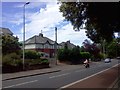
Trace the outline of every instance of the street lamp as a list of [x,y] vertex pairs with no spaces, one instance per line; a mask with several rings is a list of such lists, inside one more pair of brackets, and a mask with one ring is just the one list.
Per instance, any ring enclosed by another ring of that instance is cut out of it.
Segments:
[[57,66],[57,27],[55,27],[55,54],[56,64]]
[[23,71],[25,68],[24,64],[25,60],[25,6],[29,4],[31,2],[28,2],[24,4],[23,9]]

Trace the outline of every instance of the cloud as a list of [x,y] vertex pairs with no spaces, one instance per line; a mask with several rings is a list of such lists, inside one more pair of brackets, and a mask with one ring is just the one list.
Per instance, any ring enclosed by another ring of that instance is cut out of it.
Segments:
[[[55,31],[54,29],[57,25],[58,31],[58,43],[60,43],[64,41],[65,43],[68,39],[69,40],[73,43],[77,45],[81,45],[82,42],[86,39],[87,39],[85,32],[85,30],[81,30],[80,32],[76,32],[73,30],[73,26],[69,23],[64,22],[64,16],[63,18],[62,13],[59,12],[59,7],[60,5],[56,3],[50,2],[46,4],[46,7],[41,9],[37,12],[33,14],[29,17],[30,23],[26,23],[26,39],[27,39],[35,35],[38,35],[41,31],[42,29],[44,36],[45,36],[53,40],[55,40]],[[19,36],[20,40],[22,40],[22,36],[20,34]],[[22,27],[21,32],[23,32],[23,28]]]
[[[27,24],[26,25],[26,32],[30,32],[34,34],[36,33],[36,34],[40,32],[41,29],[44,29],[48,31],[51,27],[55,27],[55,25],[59,23],[59,22],[64,20],[63,16],[62,18],[62,13],[59,13],[59,5],[58,5],[54,3],[51,3],[47,4],[46,8],[42,9],[39,9],[41,10],[35,13],[30,17],[29,17],[31,20],[31,22]],[[46,29],[43,27],[48,27]],[[23,30],[22,28],[21,31]]]
[[[87,39],[85,32],[85,29],[83,29],[77,32],[73,30],[73,27],[70,23],[66,25],[59,29],[58,28],[57,37],[58,43],[65,42],[69,40],[70,40],[70,42],[75,44],[76,45],[81,45],[84,40]],[[52,40],[55,40],[55,34],[50,37]]]
[[[29,2],[57,2],[57,0],[29,0]],[[28,0],[0,0],[3,2],[28,2]]]
[[5,23],[9,23],[19,25],[22,23],[23,23],[23,19],[22,19],[20,14],[22,13],[18,14],[16,14],[12,15],[14,14],[10,14],[8,15],[7,13],[3,13],[2,18],[2,22]]
[[[31,2],[24,7],[27,9],[40,8],[38,7],[43,8],[45,7],[45,3],[48,3],[46,2]],[[24,3],[17,3],[19,4],[12,6],[15,8],[23,8],[26,2],[22,2]]]

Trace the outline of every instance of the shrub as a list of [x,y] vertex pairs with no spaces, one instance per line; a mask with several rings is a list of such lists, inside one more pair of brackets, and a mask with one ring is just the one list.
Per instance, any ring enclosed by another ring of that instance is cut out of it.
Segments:
[[80,63],[80,51],[79,47],[74,47],[71,51],[70,56],[69,56],[71,61],[73,64],[77,64]]
[[41,64],[49,64],[49,63],[48,59],[44,58],[46,59],[41,59]]
[[11,54],[4,55],[2,59],[2,62],[3,66],[8,66],[6,65],[10,66],[8,65],[13,66],[20,66],[22,64],[22,60],[20,60],[20,56],[15,53],[9,53]]
[[67,49],[60,49],[58,52],[58,59],[61,61],[70,61],[70,56],[71,50]]
[[64,49],[60,49],[58,52],[58,57],[59,61],[66,62],[68,62],[72,64],[76,64],[80,63],[80,48],[79,47],[75,47],[72,49],[68,49],[66,46]]
[[87,59],[91,58],[91,54],[88,52],[80,52],[81,59]]
[[107,54],[100,53],[94,56],[93,54],[92,59],[94,61],[100,61],[108,56]]
[[63,61],[64,60],[63,49],[59,49],[58,52],[57,56],[58,60]]
[[26,50],[25,53],[25,59],[36,59],[40,58],[40,54],[38,52],[30,50]]
[[44,58],[40,59],[26,59],[25,62],[26,67],[28,64],[28,66],[32,65],[43,64],[49,64],[49,63],[48,59]]

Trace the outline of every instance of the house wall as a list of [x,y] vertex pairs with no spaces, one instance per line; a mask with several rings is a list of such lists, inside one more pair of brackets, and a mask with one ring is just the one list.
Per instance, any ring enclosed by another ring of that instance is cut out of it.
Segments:
[[[25,49],[29,50],[33,50],[47,53],[48,55],[49,53],[49,57],[54,57],[55,53],[54,45],[48,44],[50,43],[45,43],[47,44],[33,44],[25,45]],[[57,49],[61,48],[61,46],[57,45]]]
[[30,45],[25,45],[25,49],[32,49],[36,48],[36,45],[34,44],[28,44]]
[[33,50],[41,52],[45,52],[45,53],[49,54],[49,57],[54,57],[55,50],[54,49],[54,45],[51,45],[48,43],[44,44],[33,44],[25,45],[25,49],[28,50]]
[[42,49],[44,48],[44,44],[36,44],[36,48],[39,49],[39,48]]

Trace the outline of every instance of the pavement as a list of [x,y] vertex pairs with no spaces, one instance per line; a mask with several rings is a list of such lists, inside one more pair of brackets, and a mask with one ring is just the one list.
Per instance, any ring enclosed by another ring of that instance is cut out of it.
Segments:
[[[59,64],[57,65],[51,66],[51,68],[40,69],[36,70],[22,71],[23,72],[12,73],[2,74],[2,81],[14,79],[19,78],[31,76],[45,74],[50,73],[57,72],[65,70],[69,70],[78,68],[82,68],[85,66],[81,65],[71,65]],[[117,74],[115,74],[116,73],[115,68],[114,71],[110,71],[112,72],[108,71],[106,74],[105,72],[103,76],[103,74],[101,75],[104,79],[105,77],[104,81],[107,83],[105,84],[101,84],[104,85],[99,87],[104,87],[106,85],[109,87],[107,88],[118,88],[118,86],[120,86],[120,85],[117,84],[120,84],[119,81],[120,83],[120,78],[119,80]],[[85,83],[87,82],[88,84],[92,82],[91,81],[95,80],[96,81],[96,79],[94,77],[94,76],[90,78],[82,81],[78,84],[78,83],[73,86],[67,87],[70,88],[74,88],[72,87],[77,88],[78,88],[82,87],[82,84],[84,88],[84,85],[86,85]],[[101,81],[100,75],[97,75],[95,76],[99,78],[96,78],[100,80],[97,81]],[[106,81],[105,80],[105,79],[108,80],[110,80],[111,79],[111,83],[110,83]],[[108,72],[109,74],[110,75],[112,76],[110,78],[110,76],[108,78]],[[95,62],[94,62],[93,64],[99,64]],[[113,74],[111,74],[109,73],[115,73]],[[113,77],[113,79],[111,78],[112,77]],[[92,84],[94,87],[93,83]],[[98,82],[97,84],[99,84]],[[120,90],[120,88],[118,89]]]

